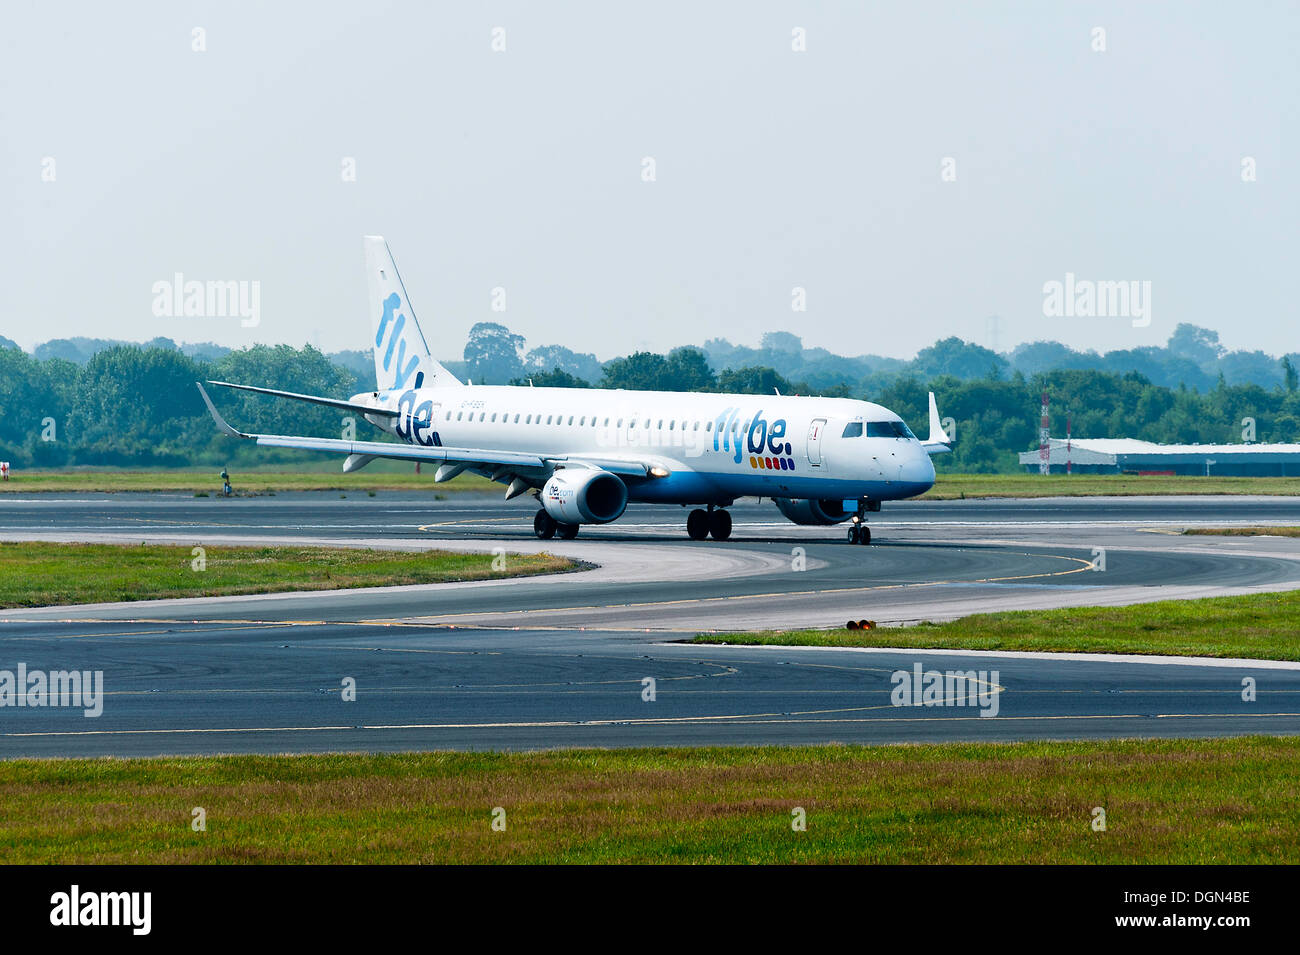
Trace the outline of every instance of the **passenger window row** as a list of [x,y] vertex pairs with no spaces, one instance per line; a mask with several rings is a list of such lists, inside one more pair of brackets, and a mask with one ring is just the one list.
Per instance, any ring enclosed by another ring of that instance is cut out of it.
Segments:
[[[560,426],[566,426],[565,415],[547,415],[515,413],[511,419],[511,413],[487,412],[474,412],[455,411],[455,421],[496,423],[499,418],[501,423],[542,424]],[[681,420],[680,431],[712,431],[714,422],[710,420],[702,421]],[[646,418],[642,423],[644,428],[650,428],[653,424],[659,429],[665,429],[671,431],[678,430],[678,421],[674,419],[660,419],[656,422]],[[567,426],[576,426],[585,428],[588,424],[588,416],[568,415]],[[616,427],[622,429],[625,419],[605,417],[602,425],[608,428],[614,419]],[[602,424],[598,416],[592,415],[589,426],[596,427]],[[730,430],[734,434],[741,430],[740,422],[733,422]],[[640,419],[632,417],[627,424],[631,428],[636,428]],[[445,415],[445,421],[452,421],[453,412],[449,410]],[[748,430],[747,422],[743,430]]]
[[[489,420],[488,411],[477,412],[479,422],[521,423],[528,424],[542,424],[558,426],[576,426],[585,428],[588,424],[588,416],[567,415],[567,423],[564,415],[547,415],[518,413],[492,412]],[[906,424],[900,421],[865,422],[865,436],[879,438],[916,438]],[[653,425],[658,429],[670,431],[678,430],[678,421],[674,419],[644,419],[632,418],[628,423],[629,428],[637,428],[639,420],[646,430]],[[680,431],[692,430],[712,432],[714,421],[681,420]],[[842,438],[862,437],[864,433],[864,422],[855,421],[845,425]],[[729,432],[734,435],[748,431],[750,422],[732,421]],[[475,412],[455,411],[455,420],[475,421]],[[603,426],[608,428],[614,419],[616,428],[622,429],[625,419],[604,417]],[[590,427],[602,425],[598,415],[590,417]],[[447,411],[444,419],[451,422],[453,412]]]

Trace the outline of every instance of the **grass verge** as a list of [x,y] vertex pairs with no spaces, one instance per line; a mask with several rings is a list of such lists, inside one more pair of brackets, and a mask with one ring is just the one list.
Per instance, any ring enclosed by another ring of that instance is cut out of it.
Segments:
[[693,642],[761,645],[927,648],[1176,655],[1286,660],[1300,660],[1300,591],[1179,601],[1175,600],[1119,607],[1094,607],[1039,611],[1017,611],[972,615],[945,623],[925,623],[910,627],[861,630],[838,629],[701,634]]
[[1252,526],[1246,527],[1212,528],[1188,528],[1182,532],[1187,535],[1249,536],[1300,537],[1300,527],[1290,526]]
[[[449,482],[434,484],[432,468],[418,475],[409,470],[397,472],[376,469],[344,474],[336,468],[328,471],[292,470],[231,470],[232,484],[236,495],[302,491],[338,491],[360,493],[375,491],[427,491],[436,493],[500,490],[502,486],[478,475],[462,474]],[[175,469],[125,470],[110,469],[22,470],[13,473],[8,481],[0,482],[0,493],[172,492],[219,497],[222,486],[219,468],[179,468]]]
[[[1300,844],[1300,739],[1251,737],[1226,740],[1171,740],[858,747],[663,749],[643,750],[70,760],[0,762],[0,855],[9,863],[994,863],[1294,863]],[[1092,831],[1093,808],[1106,809],[1106,831]],[[191,829],[195,806],[205,810],[206,832]],[[505,809],[505,831],[491,829],[493,808]],[[792,831],[792,812],[806,812],[806,831]]]
[[0,609],[180,597],[193,597],[447,582],[561,572],[578,568],[578,563],[546,553],[508,556],[503,571],[493,570],[494,555],[436,551],[408,552],[316,547],[204,547],[200,556],[191,546],[151,545],[129,546],[124,545],[0,542]]
[[1125,475],[1042,475],[1032,474],[1002,475],[950,474],[940,473],[934,486],[922,499],[944,499],[1008,497],[1180,495],[1300,495],[1300,478],[1266,477],[1135,476]]

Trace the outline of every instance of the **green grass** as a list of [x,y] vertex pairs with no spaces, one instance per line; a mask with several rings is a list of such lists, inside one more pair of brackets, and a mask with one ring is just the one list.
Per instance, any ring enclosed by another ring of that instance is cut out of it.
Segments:
[[[1255,737],[1231,739],[859,747],[846,746],[312,756],[0,761],[0,857],[9,863],[1001,863],[1295,863],[1300,856],[1300,739]],[[1092,831],[1093,808],[1106,809],[1106,831]],[[206,811],[206,832],[191,829],[195,806]],[[792,810],[806,812],[806,832],[792,831]],[[490,828],[494,807],[505,809],[505,831]]]
[[949,474],[939,473],[934,488],[924,495],[924,499],[944,499],[1000,497],[1181,495],[1300,495],[1300,477],[1259,477],[1139,476],[1117,475],[1042,475],[1032,474],[1000,475]]
[[1249,536],[1300,537],[1300,527],[1292,526],[1251,526],[1245,527],[1211,528],[1188,528],[1182,532],[1187,535]]
[[[331,470],[231,470],[232,486],[236,495],[299,491],[348,491],[360,494],[369,491],[411,491],[448,492],[502,490],[502,486],[478,475],[463,473],[451,481],[438,484],[433,481],[433,466],[416,475],[412,470],[390,471],[368,468],[345,475],[336,466]],[[0,482],[0,493],[85,492],[178,492],[219,497],[222,486],[219,467],[135,470],[103,469],[24,470],[13,472],[8,482]]]
[[1014,611],[967,616],[951,622],[863,631],[842,629],[700,634],[693,642],[757,645],[924,648],[1178,655],[1286,660],[1300,660],[1300,591],[1191,600],[1175,600],[1119,607],[1094,607],[1038,611]]
[[0,608],[24,607],[139,600],[172,597],[191,597],[431,583],[550,573],[576,569],[577,563],[545,553],[507,556],[504,571],[493,570],[493,555],[437,551],[409,552],[317,547],[205,547],[203,570],[196,569],[192,546],[71,544],[0,542]]

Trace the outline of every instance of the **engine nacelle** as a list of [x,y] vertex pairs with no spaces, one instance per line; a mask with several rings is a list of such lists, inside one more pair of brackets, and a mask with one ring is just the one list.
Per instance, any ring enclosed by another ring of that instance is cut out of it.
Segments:
[[801,525],[831,525],[841,522],[851,516],[855,511],[844,508],[844,501],[839,499],[800,499],[774,498],[775,503],[783,515],[792,522]]
[[568,468],[556,471],[542,488],[541,503],[546,512],[557,522],[569,524],[606,523],[616,520],[624,513],[628,499],[627,488],[621,479],[610,472],[598,469]]

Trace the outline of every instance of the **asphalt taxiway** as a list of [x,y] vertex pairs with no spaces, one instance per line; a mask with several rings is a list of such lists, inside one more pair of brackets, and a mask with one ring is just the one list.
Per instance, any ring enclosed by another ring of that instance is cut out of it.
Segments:
[[[834,625],[862,617],[893,624],[990,610],[1108,604],[1300,588],[1300,543],[1296,539],[1192,537],[1179,532],[1194,525],[1300,523],[1300,499],[1263,497],[1097,498],[902,503],[871,517],[876,543],[866,548],[843,543],[841,528],[799,528],[784,522],[769,502],[738,504],[733,539],[723,543],[686,540],[679,508],[634,507],[617,525],[585,529],[576,541],[537,541],[530,533],[533,504],[475,494],[343,496],[333,492],[213,500],[163,494],[6,496],[0,499],[0,538],[194,543],[305,542],[360,546],[518,551],[544,549],[594,562],[595,570],[549,577],[409,587],[0,611],[0,668],[103,670],[106,693],[103,715],[92,719],[70,709],[0,708],[0,756],[761,743],[868,742],[1300,732],[1300,665],[992,654],[723,647],[675,643],[697,631]],[[967,707],[894,707],[891,675],[920,661],[927,668],[989,671],[999,701],[995,718]],[[1242,700],[1242,680],[1256,680],[1256,700]],[[346,679],[356,681],[356,702],[341,698]]]

